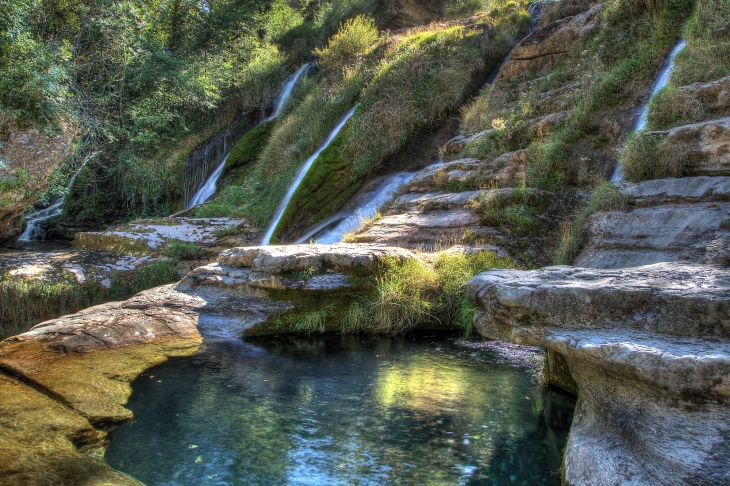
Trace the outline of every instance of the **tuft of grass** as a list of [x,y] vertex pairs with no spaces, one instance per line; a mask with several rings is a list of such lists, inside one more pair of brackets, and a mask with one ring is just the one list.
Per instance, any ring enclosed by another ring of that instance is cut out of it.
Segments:
[[661,135],[649,132],[641,132],[630,135],[620,153],[619,158],[622,167],[624,178],[629,181],[636,182],[647,180],[687,176],[690,172],[690,164],[687,154],[687,149],[678,144],[666,142],[662,139]]
[[493,189],[469,201],[466,206],[480,214],[484,225],[513,230],[519,234],[525,234],[537,226],[533,216],[541,210],[541,203],[534,190],[523,186],[509,190],[503,190]]
[[229,236],[234,236],[240,234],[240,229],[235,225],[231,224],[231,225],[225,227],[214,229],[214,233],[217,238],[221,238]]
[[188,243],[177,241],[172,241],[159,252],[163,255],[176,260],[191,260],[203,258],[207,255],[206,249],[198,246],[194,243]]
[[394,258],[387,258],[382,264],[375,285],[373,295],[358,300],[349,307],[342,317],[342,333],[402,334],[421,324],[433,325],[446,328],[456,326],[470,331],[474,308],[469,302],[466,293],[466,285],[471,278],[481,272],[494,268],[506,268],[515,265],[508,259],[499,257],[492,251],[474,252],[442,252],[432,265],[418,260],[399,261]]
[[310,335],[315,332],[324,333],[326,330],[326,320],[334,311],[334,306],[331,305],[321,310],[315,310],[303,313],[297,317],[294,326],[295,331],[305,332]]
[[108,292],[108,296],[109,300],[124,300],[144,290],[177,281],[180,279],[173,261],[167,260],[157,260],[143,266],[132,272],[116,272],[111,275],[111,286]]
[[626,211],[630,210],[631,198],[621,193],[615,185],[608,181],[603,181],[594,190],[586,206],[582,208],[573,222],[565,221],[561,226],[561,241],[556,249],[553,259],[554,265],[570,265],[584,244],[582,232],[585,224],[589,217],[598,211]]

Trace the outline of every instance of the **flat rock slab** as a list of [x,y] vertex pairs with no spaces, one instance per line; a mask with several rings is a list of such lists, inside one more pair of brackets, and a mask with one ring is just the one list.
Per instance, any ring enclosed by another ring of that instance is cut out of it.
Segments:
[[143,251],[145,246],[150,250],[159,249],[169,242],[174,241],[197,244],[203,246],[213,246],[221,238],[216,232],[232,226],[236,227],[241,233],[252,234],[257,232],[243,219],[219,218],[171,218],[147,223],[136,223],[126,224],[104,232],[86,232],[76,233],[73,245],[78,248],[118,251],[134,246]]
[[626,212],[619,211],[599,212],[589,217],[585,227],[589,234],[586,244],[574,261],[577,266],[599,268],[622,268],[680,260],[701,263],[708,263],[724,267],[730,264],[730,177],[716,177],[702,176],[677,179],[650,180],[636,184],[621,184],[621,192],[631,198],[633,208]]
[[663,263],[648,266],[617,270],[598,270],[565,266],[549,267],[534,271],[505,270],[488,272],[476,276],[468,284],[470,297],[490,310],[489,319],[482,325],[493,327],[495,333],[506,332],[505,338],[510,338],[512,327],[563,327],[572,329],[631,328],[679,336],[730,337],[730,273],[710,267]]
[[599,270],[570,267],[551,267],[536,271],[490,271],[473,278],[468,285],[471,299],[483,309],[475,314],[475,326],[484,337],[549,349],[549,356],[558,356],[578,390],[578,401],[565,456],[565,482],[572,485],[616,484],[643,485],[730,485],[730,449],[727,445],[730,429],[730,273],[713,267],[665,263],[625,270]]

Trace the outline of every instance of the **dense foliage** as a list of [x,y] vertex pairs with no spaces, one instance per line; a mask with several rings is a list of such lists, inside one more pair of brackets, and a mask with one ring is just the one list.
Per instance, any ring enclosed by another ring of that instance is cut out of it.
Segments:
[[254,113],[264,110],[289,70],[334,33],[343,19],[374,9],[372,0],[318,0],[305,2],[295,10],[284,0],[219,0],[212,2],[193,0],[9,0],[0,4],[0,124],[44,127],[51,130],[62,120],[70,120],[80,128],[79,142],[66,170],[79,167],[87,155],[98,152],[79,178],[67,214],[78,222],[95,225],[135,215],[166,213],[180,196],[183,158],[188,151],[245,112]]

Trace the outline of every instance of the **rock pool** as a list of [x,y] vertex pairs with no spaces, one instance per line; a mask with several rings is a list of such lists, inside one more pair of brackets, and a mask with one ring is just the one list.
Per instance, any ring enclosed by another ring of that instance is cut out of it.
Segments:
[[128,406],[135,414],[134,421],[114,431],[105,459],[113,467],[150,485],[415,484],[560,485],[561,452],[566,442],[575,403],[572,398],[534,385],[526,367],[505,359],[498,351],[464,346],[444,336],[422,335],[397,338],[331,336],[311,338],[287,336],[208,343],[192,358],[173,358],[136,379]]

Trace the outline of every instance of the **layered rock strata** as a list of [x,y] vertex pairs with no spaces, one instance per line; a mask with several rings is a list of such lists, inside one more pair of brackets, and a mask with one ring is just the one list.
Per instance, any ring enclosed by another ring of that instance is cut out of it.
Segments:
[[567,484],[676,485],[699,484],[713,485],[730,484],[730,450],[727,446],[730,429],[730,273],[710,267],[665,263],[625,270],[597,270],[569,267],[551,267],[536,271],[490,271],[477,276],[469,284],[470,298],[484,309],[475,316],[476,327],[484,337],[546,348],[566,369],[578,392],[578,402],[565,457],[565,480]]
[[730,266],[730,177],[689,177],[681,178],[652,180],[634,184],[626,183],[621,185],[620,191],[632,200],[631,209],[626,212],[621,211],[599,212],[589,218],[584,229],[588,234],[586,244],[574,262],[576,266],[598,268],[618,268],[679,260]]

